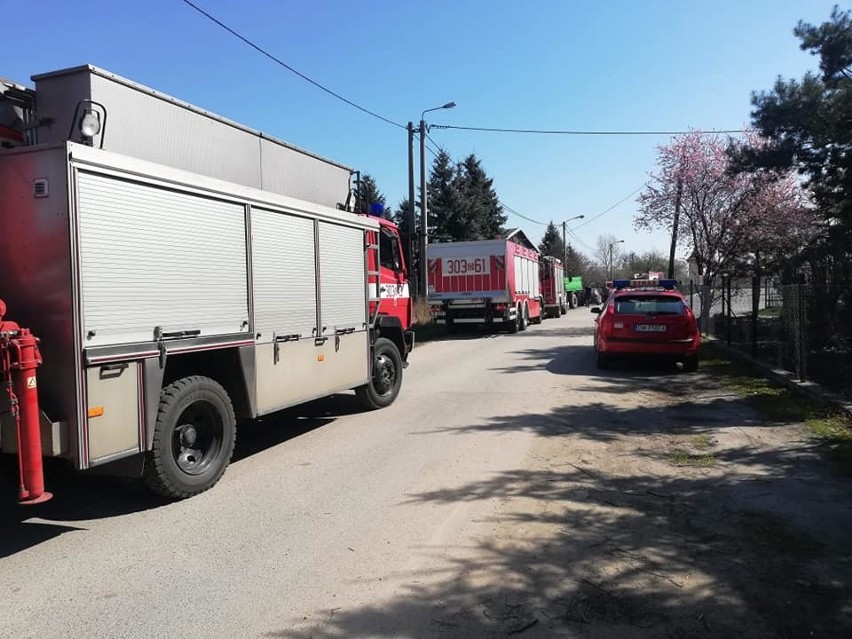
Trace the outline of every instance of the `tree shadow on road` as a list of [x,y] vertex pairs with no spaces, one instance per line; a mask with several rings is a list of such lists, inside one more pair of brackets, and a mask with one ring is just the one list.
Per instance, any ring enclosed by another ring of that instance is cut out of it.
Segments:
[[[87,530],[85,526],[72,523],[109,518],[166,506],[173,502],[150,492],[137,481],[116,478],[91,472],[75,473],[68,463],[57,459],[45,459],[45,484],[55,497],[50,501],[36,506],[19,506],[16,501],[18,480],[16,457],[0,454],[0,559],[42,543],[62,534]],[[241,422],[238,426],[237,443],[231,463],[239,463],[262,451],[278,446],[332,422],[340,416],[356,414],[365,410],[354,394],[336,395],[272,414],[261,420]]]
[[[564,406],[545,413],[502,416],[456,430],[463,433],[530,431],[565,449],[534,468],[503,472],[459,486],[410,495],[408,502],[433,508],[471,502],[505,504],[486,524],[495,531],[464,548],[424,547],[413,550],[419,555],[441,559],[442,572],[384,575],[384,581],[397,580],[399,594],[384,603],[353,609],[318,610],[312,619],[290,619],[282,613],[281,627],[266,636],[298,639],[344,637],[527,637],[852,637],[852,554],[847,530],[852,530],[852,487],[831,478],[812,440],[791,438],[783,445],[765,445],[748,437],[724,440],[727,432],[763,426],[744,399],[711,393],[694,401],[620,408],[598,402]],[[613,460],[606,471],[585,459],[577,441],[610,455],[629,438],[636,443],[632,466]],[[643,445],[654,439],[666,442],[663,448]]]

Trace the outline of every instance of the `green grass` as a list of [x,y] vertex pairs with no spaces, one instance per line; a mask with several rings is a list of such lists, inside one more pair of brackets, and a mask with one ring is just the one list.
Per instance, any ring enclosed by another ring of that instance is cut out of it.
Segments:
[[668,459],[671,464],[678,467],[711,467],[715,465],[716,461],[715,456],[711,453],[694,454],[684,450],[676,449],[668,454]]
[[710,436],[705,434],[699,434],[693,438],[693,446],[698,449],[707,449],[713,446],[714,443]]
[[746,399],[760,413],[769,420],[781,423],[802,423],[818,438],[829,453],[839,475],[852,476],[852,424],[848,418],[837,410],[801,396],[788,389],[776,385],[747,366],[728,359],[720,349],[711,344],[703,345],[702,370],[715,376],[727,387]]

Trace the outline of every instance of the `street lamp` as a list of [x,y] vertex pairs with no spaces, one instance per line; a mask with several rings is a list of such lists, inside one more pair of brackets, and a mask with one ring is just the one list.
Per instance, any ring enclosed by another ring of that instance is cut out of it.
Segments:
[[[419,270],[418,274],[419,288],[418,292],[420,296],[426,296],[428,287],[427,247],[428,241],[428,221],[427,204],[425,143],[427,127],[424,118],[426,113],[433,111],[452,108],[456,107],[456,102],[447,102],[441,106],[422,110],[418,130],[420,137],[420,171],[421,193],[421,232],[419,246]],[[413,123],[409,122],[407,127],[409,140],[409,196],[410,208],[409,226],[410,230],[409,243],[409,255],[411,260],[413,254],[413,241],[415,224],[414,199],[414,173],[413,140],[414,130]]]
[[611,281],[613,278],[613,248],[615,244],[624,243],[624,239],[619,239],[609,244],[609,265],[610,269],[609,278]]
[[563,250],[563,268],[567,268],[567,239],[566,235],[567,223],[568,222],[584,218],[584,215],[581,214],[568,219],[562,222],[562,228]]

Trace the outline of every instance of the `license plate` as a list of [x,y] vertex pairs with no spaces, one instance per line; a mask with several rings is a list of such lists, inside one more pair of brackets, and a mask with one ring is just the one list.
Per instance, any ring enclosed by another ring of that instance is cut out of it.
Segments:
[[659,333],[666,332],[668,326],[657,324],[637,324],[633,327],[636,332]]

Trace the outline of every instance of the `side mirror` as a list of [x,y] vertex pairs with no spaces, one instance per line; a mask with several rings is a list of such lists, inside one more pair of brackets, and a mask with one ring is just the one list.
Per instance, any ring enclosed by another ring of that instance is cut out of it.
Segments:
[[590,312],[594,314],[600,314],[602,311],[601,307],[595,306],[590,309]]

